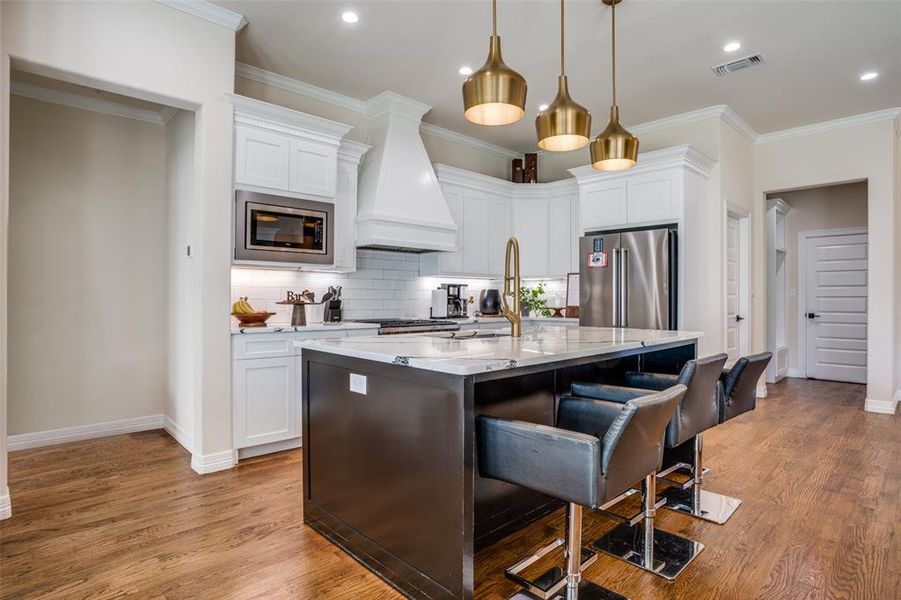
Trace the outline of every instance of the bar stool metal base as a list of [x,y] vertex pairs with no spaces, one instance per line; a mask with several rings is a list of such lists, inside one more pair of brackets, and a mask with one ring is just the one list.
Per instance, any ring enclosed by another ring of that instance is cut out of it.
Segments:
[[[532,555],[505,570],[506,577],[521,586],[527,595],[513,597],[536,598],[543,600],[549,600],[560,597],[560,592],[565,592],[566,580],[567,575],[564,569],[560,567],[553,567],[535,579],[528,579],[519,574],[524,570],[555,549],[565,546],[566,542],[563,538],[557,540],[540,549]],[[585,548],[581,548],[581,559],[579,573],[591,565],[597,560],[597,554]]]
[[740,499],[705,490],[699,485],[695,485],[686,489],[682,489],[678,487],[670,487],[660,495],[667,500],[664,508],[696,517],[701,519],[719,524],[725,524],[741,503]]
[[621,524],[594,542],[592,547],[669,580],[674,580],[703,549],[703,544],[668,532],[656,529],[652,531],[652,552],[646,554],[645,523],[633,526]]
[[[628,600],[628,598],[622,595],[607,589],[592,582],[587,580],[581,580],[575,594],[569,588],[565,588],[558,593],[552,600]],[[524,591],[511,596],[510,600],[534,600],[539,597]]]

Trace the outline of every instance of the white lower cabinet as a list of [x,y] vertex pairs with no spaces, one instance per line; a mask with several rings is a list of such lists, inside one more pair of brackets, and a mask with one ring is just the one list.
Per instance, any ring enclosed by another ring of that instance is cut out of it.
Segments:
[[292,353],[291,355],[269,358],[257,358],[234,361],[233,380],[234,444],[237,449],[296,438],[301,435],[299,368],[300,358]]

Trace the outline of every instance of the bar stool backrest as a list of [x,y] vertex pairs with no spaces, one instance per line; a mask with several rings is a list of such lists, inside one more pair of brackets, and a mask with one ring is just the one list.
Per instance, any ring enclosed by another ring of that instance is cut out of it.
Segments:
[[772,357],[772,352],[764,352],[758,354],[742,357],[724,375],[722,382],[722,397],[719,419],[720,423],[756,408],[756,390],[758,381],[767,367]]
[[667,447],[674,447],[679,445],[708,429],[718,424],[719,411],[718,392],[718,381],[729,355],[723,353],[689,361],[683,368],[677,381],[687,387],[687,391],[674,416],[667,430]]

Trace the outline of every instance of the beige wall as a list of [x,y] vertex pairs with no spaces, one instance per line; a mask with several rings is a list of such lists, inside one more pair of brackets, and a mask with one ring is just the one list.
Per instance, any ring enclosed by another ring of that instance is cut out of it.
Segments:
[[779,197],[791,206],[787,221],[787,248],[788,252],[787,275],[787,289],[796,291],[794,299],[787,293],[786,319],[787,341],[789,348],[789,368],[799,368],[799,349],[801,343],[798,338],[799,317],[801,308],[798,303],[799,270],[804,267],[799,264],[799,233],[807,231],[867,226],[867,182],[857,182],[848,184],[807,189],[768,195],[768,199]]
[[8,434],[15,435],[162,413],[165,388],[165,355],[166,285],[165,129],[161,126],[51,104],[20,97],[11,98],[11,135],[9,303],[9,359]]
[[[896,184],[898,180],[895,154],[896,134],[892,121],[885,120],[758,144],[756,150],[757,197],[763,202],[767,193],[862,180],[867,180],[868,211],[867,220],[869,247],[868,344],[867,405],[891,402],[901,381],[899,359],[895,354],[898,303],[896,299],[901,287],[895,244],[901,232],[895,227],[899,222]],[[755,289],[766,291],[765,275],[755,271]],[[754,328],[765,328],[765,321],[754,324]]]
[[[367,143],[366,117],[364,113],[338,106],[242,77],[235,77],[235,90],[238,94],[317,116],[352,125],[353,129],[345,136],[349,139]],[[504,179],[508,178],[511,159],[494,152],[487,151],[433,136],[423,131],[421,135],[430,160],[434,164],[444,164]]]

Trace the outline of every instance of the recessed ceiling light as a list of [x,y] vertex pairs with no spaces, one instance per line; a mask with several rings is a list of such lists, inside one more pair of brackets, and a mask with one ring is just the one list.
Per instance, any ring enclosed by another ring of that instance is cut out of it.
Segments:
[[868,81],[874,79],[878,77],[878,73],[876,72],[868,72],[861,75],[860,78],[861,81]]
[[341,16],[342,20],[347,23],[351,23],[351,24],[359,22],[359,17],[356,12],[350,11],[345,11]]
[[538,107],[541,112],[545,111],[549,106],[548,104],[542,104]]
[[741,48],[741,44],[738,42],[733,41],[726,44],[722,49],[726,52],[732,52],[736,51]]
[[462,75],[467,76],[471,75],[474,72],[472,68],[468,66],[463,66],[461,67],[460,67],[458,72]]

